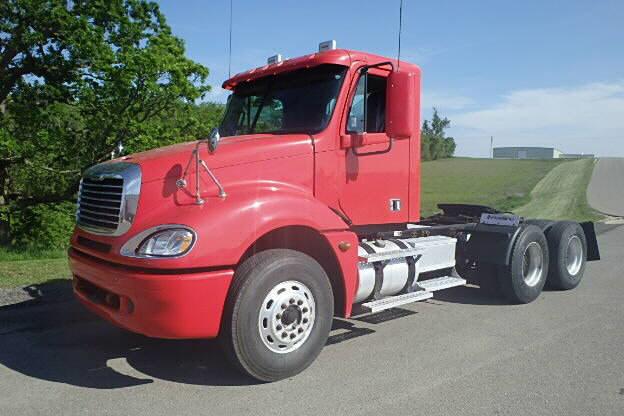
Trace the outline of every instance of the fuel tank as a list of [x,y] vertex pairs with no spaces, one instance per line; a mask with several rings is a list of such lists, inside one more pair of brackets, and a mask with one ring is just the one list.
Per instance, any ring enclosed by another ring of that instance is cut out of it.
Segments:
[[[383,297],[395,295],[410,289],[408,282],[416,283],[420,274],[436,270],[451,268],[455,266],[455,257],[456,239],[444,236],[425,237],[402,239],[391,239],[367,241],[360,242],[358,249],[358,255],[362,258],[375,253],[383,253],[392,254],[393,258],[380,262],[372,262],[362,261],[358,264],[359,284],[354,303],[360,303],[373,298],[376,279],[380,279],[379,297]],[[409,262],[410,258],[415,260],[413,270],[410,272]],[[405,254],[408,250],[412,253],[408,258]],[[414,273],[414,278],[410,279],[410,273]]]

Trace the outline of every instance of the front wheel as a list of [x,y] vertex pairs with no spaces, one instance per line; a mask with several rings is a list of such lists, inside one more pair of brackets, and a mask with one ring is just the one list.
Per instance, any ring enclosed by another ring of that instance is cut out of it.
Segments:
[[304,370],[315,360],[325,344],[331,328],[334,302],[330,282],[322,267],[313,258],[297,251],[282,249],[274,249],[261,252],[244,261],[236,271],[226,306],[221,337],[222,344],[231,361],[243,372],[261,381],[275,381],[292,376]]

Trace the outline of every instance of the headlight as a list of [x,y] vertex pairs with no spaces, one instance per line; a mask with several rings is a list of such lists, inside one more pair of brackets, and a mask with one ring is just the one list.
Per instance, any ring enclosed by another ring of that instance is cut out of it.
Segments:
[[143,256],[166,257],[179,256],[188,252],[192,247],[195,240],[195,236],[193,232],[187,229],[181,228],[171,228],[158,231],[145,238],[139,245],[136,251],[136,255],[141,257]]

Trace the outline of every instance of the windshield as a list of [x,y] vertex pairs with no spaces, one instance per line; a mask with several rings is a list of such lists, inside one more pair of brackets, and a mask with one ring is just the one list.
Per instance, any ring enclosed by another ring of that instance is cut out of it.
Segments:
[[256,133],[315,133],[324,129],[331,118],[339,91],[347,69],[346,67],[335,65],[322,65],[314,68],[299,70],[240,84],[229,98],[224,118],[219,129],[221,136],[231,136]]

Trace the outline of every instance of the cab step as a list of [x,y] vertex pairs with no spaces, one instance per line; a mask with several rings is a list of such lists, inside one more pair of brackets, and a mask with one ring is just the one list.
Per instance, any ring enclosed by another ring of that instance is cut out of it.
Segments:
[[362,307],[368,312],[376,313],[381,311],[406,304],[428,299],[433,297],[432,292],[422,290],[415,292],[407,293],[399,295],[386,297],[381,299],[368,302],[362,304]]
[[432,292],[458,286],[466,285],[466,280],[458,277],[450,276],[445,276],[416,282],[423,290],[393,296],[389,296],[384,298],[368,302],[362,304],[362,307],[368,312],[374,313],[407,304],[432,298],[433,294]]
[[442,276],[444,277],[435,278],[422,281],[418,281],[417,284],[426,291],[432,292],[449,288],[458,286],[462,286],[466,284],[466,280],[458,277],[450,276]]

